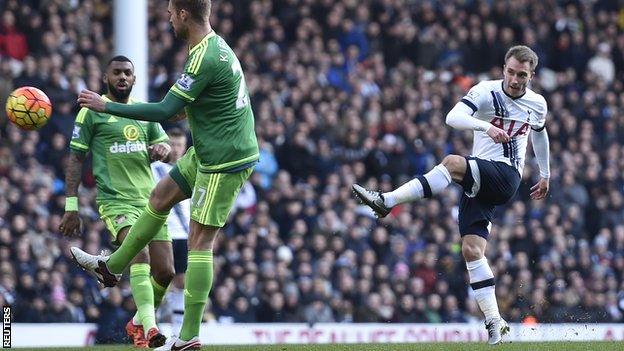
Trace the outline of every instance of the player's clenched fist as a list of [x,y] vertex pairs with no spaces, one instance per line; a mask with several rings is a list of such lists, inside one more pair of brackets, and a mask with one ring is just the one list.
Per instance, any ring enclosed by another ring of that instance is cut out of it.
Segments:
[[508,134],[503,130],[497,127],[493,126],[491,126],[487,131],[487,133],[495,143],[504,143],[509,142],[510,138]]
[[159,160],[162,161],[166,159],[169,154],[171,150],[171,147],[166,143],[161,143],[153,145],[152,145],[148,147],[148,151],[150,158],[151,161],[155,161]]

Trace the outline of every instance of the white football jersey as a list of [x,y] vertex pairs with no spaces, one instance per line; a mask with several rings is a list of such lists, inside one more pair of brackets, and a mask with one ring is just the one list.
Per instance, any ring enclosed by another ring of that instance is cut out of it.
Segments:
[[547,111],[547,105],[543,96],[527,88],[525,94],[517,98],[510,97],[503,91],[503,80],[482,81],[476,85],[460,100],[474,110],[473,117],[486,121],[507,132],[511,139],[508,143],[496,143],[489,137],[485,131],[474,131],[473,149],[472,156],[483,159],[503,162],[515,167],[522,176],[525,160],[529,134],[531,129],[540,130],[544,128]]
[[[187,240],[189,231],[190,219],[190,199],[187,199],[175,205],[170,212],[167,222],[168,231],[172,239],[177,240]],[[151,164],[153,174],[156,182],[165,177],[173,167],[172,165],[158,161]]]

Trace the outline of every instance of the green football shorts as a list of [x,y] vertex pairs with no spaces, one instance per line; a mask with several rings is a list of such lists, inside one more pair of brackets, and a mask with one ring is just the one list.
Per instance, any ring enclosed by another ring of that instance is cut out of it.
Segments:
[[204,173],[199,171],[198,166],[198,162],[194,147],[190,147],[182,158],[179,159],[174,167],[169,173],[172,178],[191,199],[191,219],[199,223],[220,228],[224,226],[233,204],[240,190],[253,171],[254,167],[250,167],[237,172],[229,173]]
[[[99,204],[99,211],[101,219],[103,220],[113,239],[112,244],[119,246],[121,243],[117,241],[117,235],[122,228],[134,225],[141,213],[145,210],[145,206],[136,206],[127,204],[120,202],[107,202]],[[166,223],[152,240],[153,241],[171,241],[171,238],[168,232]]]

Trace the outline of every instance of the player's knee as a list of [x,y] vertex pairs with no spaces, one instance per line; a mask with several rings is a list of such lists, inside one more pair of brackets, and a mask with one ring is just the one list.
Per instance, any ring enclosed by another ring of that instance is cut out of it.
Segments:
[[150,194],[149,202],[151,207],[155,210],[162,213],[170,211],[171,207],[167,198],[166,194],[163,190],[158,187],[155,187]]
[[150,263],[149,250],[148,252],[147,248],[143,248],[135,257],[133,260],[133,263]]
[[189,250],[200,250],[198,251],[207,250],[212,250],[216,239],[218,234],[218,229],[211,227],[209,228],[207,227],[202,230],[198,232],[191,231],[188,242]]
[[473,244],[465,242],[463,242],[462,245],[462,254],[464,258],[467,262],[478,260],[482,257],[483,257],[484,252],[483,254],[481,247],[478,245]]
[[458,182],[462,180],[466,171],[466,160],[464,157],[456,155],[448,155],[443,159],[442,163],[448,170],[451,176],[454,181]]
[[152,274],[153,274],[155,280],[158,282],[168,286],[169,284],[173,279],[175,275],[174,267],[171,265],[166,265],[162,267],[160,267],[156,270],[154,270]]

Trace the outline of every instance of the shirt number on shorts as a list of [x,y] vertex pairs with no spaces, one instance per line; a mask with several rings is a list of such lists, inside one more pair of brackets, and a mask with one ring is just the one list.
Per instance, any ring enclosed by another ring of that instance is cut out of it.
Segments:
[[194,197],[192,201],[195,207],[201,207],[203,204],[204,199],[205,201],[206,189],[206,188],[197,187]]

